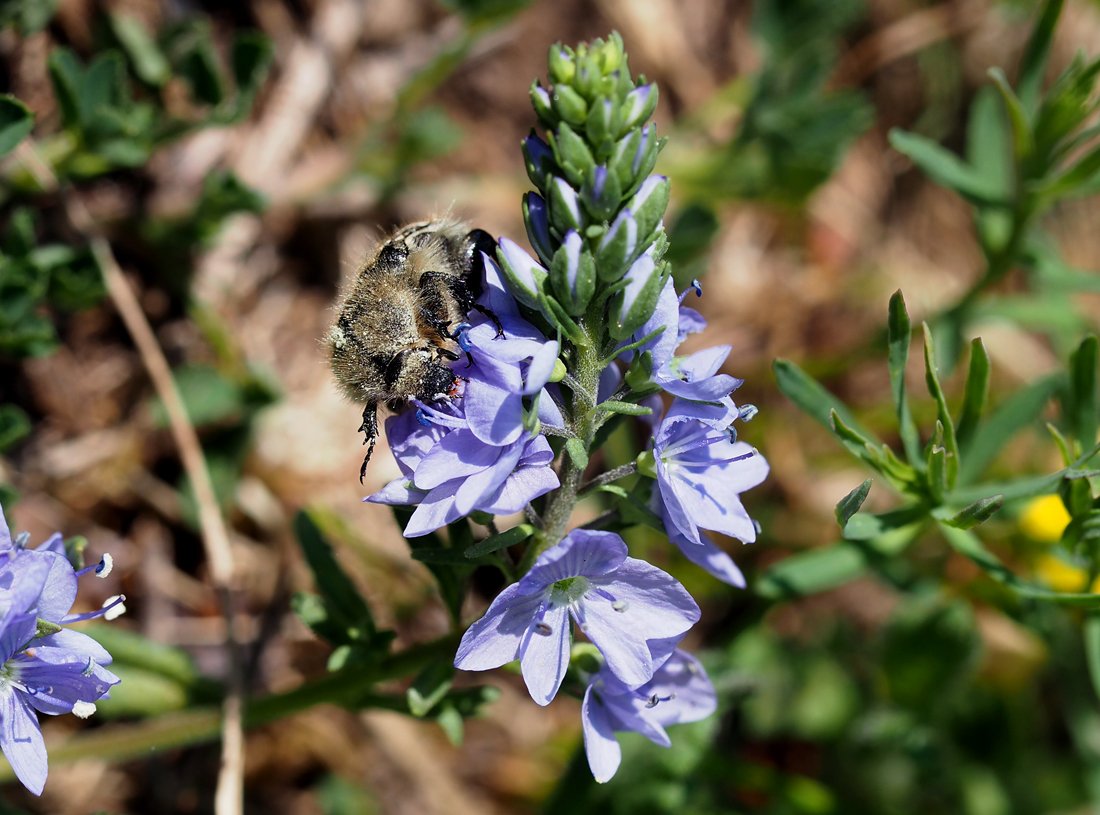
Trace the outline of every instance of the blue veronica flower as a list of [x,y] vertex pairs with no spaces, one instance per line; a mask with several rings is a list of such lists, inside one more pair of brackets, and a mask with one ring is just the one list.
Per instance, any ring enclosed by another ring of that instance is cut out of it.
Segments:
[[625,687],[637,687],[649,681],[660,664],[651,647],[653,641],[680,637],[700,618],[699,608],[683,587],[667,573],[641,560],[628,557],[625,542],[615,533],[577,529],[541,555],[523,578],[500,593],[483,616],[465,632],[456,655],[455,667],[465,670],[490,670],[519,658],[523,677],[533,699],[542,706],[553,700],[568,668],[570,653],[569,618],[601,652],[611,675]]
[[[95,613],[75,615],[69,613],[76,594],[78,577],[92,572],[105,577],[111,565],[107,555],[100,563],[76,573],[64,554],[60,536],[56,534],[35,550],[25,549],[25,536],[13,542],[1,509],[0,512],[0,556],[4,561],[0,569],[0,747],[20,781],[36,796],[43,790],[48,770],[46,751],[36,713],[55,715],[71,712],[83,719],[95,711],[95,702],[105,695],[120,679],[104,667],[112,662],[110,654],[88,636],[56,626],[100,616],[113,617],[123,608],[119,597]],[[42,636],[39,630],[54,631]]]
[[582,726],[586,755],[595,780],[603,784],[615,775],[621,761],[621,750],[615,737],[615,732],[636,731],[660,746],[669,747],[671,742],[664,728],[668,725],[698,721],[710,715],[716,709],[716,696],[714,688],[698,660],[684,651],[676,649],[656,671],[650,681],[634,690],[626,687],[605,669],[596,674],[587,688],[582,705]]
[[[550,466],[554,455],[544,436],[529,434],[510,444],[498,446],[488,445],[463,426],[448,427],[438,424],[422,425],[412,411],[387,419],[386,430],[394,456],[403,475],[363,500],[387,505],[417,505],[403,533],[409,538],[425,535],[477,510],[498,514],[509,514],[520,511],[533,499],[559,486],[558,476]],[[437,423],[454,415],[425,407]]]
[[660,424],[654,437],[654,452],[657,474],[657,489],[654,500],[672,540],[689,558],[729,583],[744,585],[737,568],[719,557],[720,550],[699,533],[702,528],[735,537],[744,542],[754,542],[757,528],[741,503],[739,494],[759,484],[766,478],[769,468],[763,456],[747,443],[731,441],[730,425],[739,414],[721,407],[676,399]]

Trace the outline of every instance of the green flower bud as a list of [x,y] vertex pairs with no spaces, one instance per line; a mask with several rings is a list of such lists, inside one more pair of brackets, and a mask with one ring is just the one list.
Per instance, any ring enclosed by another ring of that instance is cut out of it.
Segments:
[[570,183],[575,187],[580,187],[586,175],[597,164],[588,145],[568,124],[562,123],[550,137],[551,145],[558,164],[562,169]]
[[541,307],[540,296],[545,285],[548,274],[546,269],[537,262],[525,251],[508,238],[501,238],[499,244],[498,258],[511,292],[515,298],[527,306],[537,309]]
[[576,191],[570,184],[560,177],[553,177],[550,182],[548,191],[550,222],[560,235],[570,230],[580,231],[583,227],[585,220]]
[[613,282],[621,278],[634,258],[638,247],[638,227],[629,208],[621,210],[608,230],[602,237],[597,245],[596,258],[599,279],[604,282]]
[[550,46],[548,58],[548,68],[550,78],[554,85],[567,85],[573,81],[576,71],[576,66],[574,60],[574,53],[572,49],[559,43]]
[[618,134],[621,115],[621,107],[608,98],[600,98],[592,105],[585,123],[585,129],[589,142],[594,145],[601,146],[612,141]]
[[667,263],[657,264],[648,252],[635,260],[622,280],[626,285],[619,289],[613,296],[611,301],[609,334],[616,340],[624,340],[640,328],[653,313],[669,268]]
[[644,241],[650,236],[662,219],[669,200],[670,186],[667,177],[660,175],[651,175],[643,183],[631,200],[629,206],[638,224],[638,233]]
[[655,457],[650,449],[639,454],[636,459],[638,473],[649,478],[657,478],[657,473]]
[[562,120],[574,126],[584,125],[588,115],[588,104],[577,92],[567,85],[555,85],[552,96],[552,103],[555,111]]
[[594,221],[606,221],[611,219],[619,208],[622,201],[621,187],[618,178],[603,166],[597,166],[589,174],[581,191],[581,200]]
[[548,129],[552,129],[558,125],[558,117],[553,109],[549,92],[536,80],[532,84],[529,92],[532,106],[541,123]]
[[596,279],[595,262],[590,252],[586,251],[583,240],[576,231],[570,230],[565,236],[562,246],[556,251],[550,266],[550,281],[557,300],[571,316],[583,314],[594,293]]

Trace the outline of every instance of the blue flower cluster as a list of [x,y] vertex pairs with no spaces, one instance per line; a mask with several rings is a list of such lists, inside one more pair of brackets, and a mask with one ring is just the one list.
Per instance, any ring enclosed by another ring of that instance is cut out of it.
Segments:
[[[646,512],[686,557],[726,583],[743,588],[746,580],[732,559],[706,533],[710,531],[752,543],[758,533],[739,496],[767,478],[768,463],[753,447],[737,439],[735,424],[752,418],[755,408],[736,405],[730,395],[742,382],[720,371],[731,349],[725,346],[681,355],[681,342],[706,327],[702,316],[682,302],[698,284],[679,295],[664,255],[668,243],[661,220],[670,195],[668,179],[652,172],[661,143],[648,119],[656,105],[657,87],[633,82],[618,36],[573,50],[556,45],[549,56],[553,88],[532,87],[534,109],[548,132],[545,140],[532,133],[522,144],[529,174],[538,191],[524,196],[524,217],[534,256],[506,237],[500,240],[496,259],[483,255],[486,272],[481,306],[498,317],[503,332],[480,314],[455,331],[472,360],[453,363],[461,387],[453,397],[390,417],[385,429],[401,475],[365,501],[415,507],[404,531],[407,537],[423,536],[476,512],[498,515],[526,512],[532,531],[518,564],[519,580],[503,590],[463,637],[454,662],[462,670],[487,670],[518,660],[529,694],[540,705],[550,704],[563,685],[583,697],[582,720],[586,751],[596,780],[608,781],[621,762],[615,732],[631,729],[667,747],[666,725],[703,718],[715,709],[715,691],[698,661],[677,647],[701,614],[696,602],[670,574],[630,555],[619,533]],[[636,417],[650,439],[633,463],[602,474],[590,466],[610,425]],[[568,528],[579,494],[600,488],[621,505],[598,528]],[[634,479],[629,491],[612,481]],[[581,634],[591,645],[573,642]]]
[[47,754],[36,714],[56,715],[70,712],[84,719],[95,711],[95,705],[119,679],[104,667],[113,661],[109,653],[92,638],[63,627],[72,623],[99,617],[111,619],[124,612],[123,597],[114,597],[96,612],[75,615],[70,613],[77,591],[78,578],[91,573],[106,578],[112,565],[108,555],[95,565],[76,571],[67,557],[60,534],[55,534],[37,548],[28,550],[26,533],[13,540],[0,508],[0,714],[0,747],[20,781],[34,794],[40,794],[47,778]]

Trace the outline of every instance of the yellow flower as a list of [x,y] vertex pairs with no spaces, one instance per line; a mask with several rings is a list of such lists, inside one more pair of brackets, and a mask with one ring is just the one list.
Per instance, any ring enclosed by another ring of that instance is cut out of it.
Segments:
[[1032,539],[1042,542],[1053,543],[1061,539],[1063,532],[1070,522],[1071,518],[1060,497],[1056,493],[1035,498],[1025,507],[1019,518],[1020,529]]
[[[1067,593],[1074,593],[1081,592],[1085,587],[1087,576],[1085,570],[1075,566],[1055,555],[1043,555],[1035,562],[1035,574],[1050,588],[1055,591]],[[1098,587],[1095,583],[1091,590],[1094,594]]]

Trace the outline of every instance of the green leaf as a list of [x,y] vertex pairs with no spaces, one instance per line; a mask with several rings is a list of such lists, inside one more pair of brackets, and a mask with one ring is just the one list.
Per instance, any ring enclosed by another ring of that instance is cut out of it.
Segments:
[[989,180],[959,158],[933,141],[922,136],[893,128],[889,134],[889,141],[894,148],[908,157],[935,182],[955,191],[974,204],[1002,206],[1006,204],[1001,190]]
[[455,670],[451,662],[439,660],[430,664],[420,672],[406,692],[406,699],[410,713],[419,718],[426,716],[445,696],[452,686]]
[[927,387],[937,406],[938,423],[942,426],[942,440],[944,451],[944,491],[952,489],[956,483],[959,469],[959,450],[953,421],[939,380],[932,335],[931,331],[927,323],[923,323],[924,339],[924,351]]
[[171,68],[169,62],[155,42],[149,35],[140,21],[128,15],[122,14],[108,13],[108,22],[112,32],[124,50],[134,68],[134,72],[143,82],[156,87],[164,85],[171,76]]
[[233,77],[239,94],[250,97],[257,92],[269,69],[274,55],[273,45],[269,38],[257,32],[246,32],[237,36],[233,43],[230,60]]
[[[1009,140],[1009,130],[996,89],[991,86],[985,86],[979,90],[971,104],[966,132],[967,144],[966,156],[968,162],[992,189],[996,189],[1000,196],[1007,197],[1014,174],[1014,167]],[[989,224],[983,224],[983,232],[988,232]]]
[[1100,147],[1096,147],[1079,159],[1068,169],[1045,182],[1038,189],[1039,194],[1049,201],[1073,195],[1089,195],[1095,192],[1093,185],[1100,171]]
[[1095,694],[1100,698],[1100,615],[1092,614],[1085,617],[1083,628],[1083,635],[1086,659],[1090,680]]
[[191,685],[199,681],[200,674],[191,657],[185,650],[153,641],[145,636],[118,626],[98,623],[81,628],[81,632],[93,638],[112,655],[115,666],[124,663],[173,680],[180,684]]
[[31,423],[26,413],[20,408],[13,404],[0,404],[0,453],[5,452],[22,439],[29,435],[31,431]]
[[84,72],[80,62],[72,51],[64,47],[52,49],[47,61],[49,74],[64,126],[69,129],[74,130],[80,127],[82,119],[80,97]]
[[[959,481],[962,485],[972,483],[991,463],[1009,440],[1019,431],[1035,422],[1052,396],[1064,380],[1062,374],[1053,374],[1037,381],[1016,392],[1004,402],[984,421],[977,427],[960,467]],[[985,493],[1003,492],[999,489]],[[1010,500],[1007,492],[1005,500]]]
[[822,548],[817,548],[788,557],[771,566],[757,579],[754,588],[758,595],[771,599],[803,597],[840,586],[864,575],[868,569],[867,554],[857,544],[841,541]]
[[[243,417],[247,406],[239,386],[216,369],[207,365],[190,365],[174,370],[173,374],[189,419],[197,427],[235,423]],[[168,427],[168,416],[162,402],[157,399],[152,402],[153,421],[156,426],[163,428]]]
[[1097,424],[1097,382],[1098,340],[1094,334],[1084,339],[1070,357],[1069,368],[1069,392],[1068,419],[1074,435],[1081,445],[1082,449],[1093,446],[1096,442]]
[[970,442],[978,427],[988,395],[991,365],[989,357],[981,338],[975,338],[971,343],[971,350],[963,403],[960,413],[960,419],[956,434],[961,454],[964,458]]
[[347,633],[346,642],[367,641],[377,632],[370,610],[356,587],[336,560],[333,549],[309,513],[305,511],[298,511],[293,523],[295,534],[314,577],[317,588],[334,623],[342,627]]
[[874,440],[874,435],[862,427],[848,408],[814,379],[807,374],[795,363],[784,359],[777,359],[773,364],[773,370],[779,389],[798,407],[829,430],[835,432],[831,415],[834,411],[846,426],[868,440]]
[[183,77],[190,87],[195,100],[210,106],[216,106],[225,99],[225,87],[207,28],[207,36],[197,35],[190,42],[190,48],[183,57],[180,68]]
[[1043,78],[1049,55],[1054,32],[1064,4],[1064,0],[1046,0],[1039,18],[1032,32],[1021,60],[1017,83],[1018,93],[1022,104],[1026,110],[1033,112],[1037,109],[1041,94]]
[[943,522],[958,529],[970,529],[982,523],[998,511],[1004,505],[1004,495],[995,495],[990,497],[977,500]]
[[525,523],[486,538],[468,547],[464,552],[464,556],[468,558],[476,558],[491,554],[519,543],[531,537],[536,530],[534,526]]
[[33,115],[26,105],[12,95],[0,95],[0,158],[8,154],[32,131],[34,121]]
[[879,553],[892,556],[900,553],[927,519],[927,509],[918,503],[881,513],[875,514],[856,512],[843,527],[842,534],[845,540],[864,542],[872,545]]
[[589,458],[583,442],[579,439],[575,438],[569,438],[565,444],[565,449],[573,463],[575,468],[582,471],[586,469],[588,465]]
[[988,74],[999,94],[1008,116],[1011,127],[1013,139],[1013,150],[1018,164],[1023,164],[1032,154],[1035,148],[1031,126],[1026,113],[1020,101],[1012,89],[1002,71],[995,67],[989,70]]
[[917,466],[921,459],[919,434],[911,413],[906,394],[905,375],[911,337],[911,324],[902,293],[899,289],[892,296],[889,303],[888,332],[888,361],[891,389],[899,423],[899,431],[906,457],[912,465]]
[[58,0],[1,0],[0,5],[0,28],[8,26],[15,26],[22,35],[32,34],[41,30],[47,26],[57,10]]
[[652,409],[643,405],[627,402],[609,400],[600,403],[596,406],[598,410],[606,412],[634,416],[652,415]]
[[867,479],[860,485],[847,494],[835,507],[835,516],[839,525],[843,529],[854,514],[859,511],[869,492],[873,479]]
[[94,59],[85,71],[80,84],[80,95],[78,99],[82,122],[87,128],[95,118],[123,108],[129,101],[124,62],[120,54],[114,51],[107,51]]

